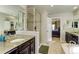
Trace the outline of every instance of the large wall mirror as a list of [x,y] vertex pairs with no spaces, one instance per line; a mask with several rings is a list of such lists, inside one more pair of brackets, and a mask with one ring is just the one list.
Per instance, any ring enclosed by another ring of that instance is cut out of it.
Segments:
[[20,11],[19,10],[17,17],[18,17],[16,21],[16,30],[21,30],[19,31],[24,30],[24,13]]
[[67,20],[66,22],[66,26],[65,27],[69,28],[78,29],[79,27],[79,20],[77,19],[73,19],[75,20]]
[[75,20],[73,21],[72,22],[72,28],[79,28],[79,20]]
[[15,16],[4,13],[0,12],[0,31],[14,31],[15,30],[16,31],[21,30],[19,31],[24,30],[24,13],[20,11],[19,10],[16,16]]

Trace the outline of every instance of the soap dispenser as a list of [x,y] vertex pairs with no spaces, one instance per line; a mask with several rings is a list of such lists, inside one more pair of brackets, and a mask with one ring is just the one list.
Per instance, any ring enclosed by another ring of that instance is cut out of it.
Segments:
[[5,40],[5,34],[4,36],[1,32],[0,37],[0,42],[6,41]]

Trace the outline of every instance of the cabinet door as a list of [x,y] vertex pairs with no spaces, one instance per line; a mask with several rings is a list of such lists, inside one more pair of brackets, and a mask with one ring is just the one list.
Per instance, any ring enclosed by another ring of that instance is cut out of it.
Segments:
[[28,41],[22,44],[15,48],[11,50],[4,54],[34,54],[35,52],[35,38],[33,38]]
[[78,43],[78,36],[74,35],[72,35],[72,39],[75,43],[76,42],[77,45]]
[[34,54],[35,52],[35,38],[33,38],[28,41],[19,46],[19,54]]
[[70,33],[66,32],[66,38],[65,38],[67,43],[69,43],[72,39],[72,35]]
[[77,45],[78,43],[78,36],[74,35],[70,33],[67,33],[66,31],[66,38],[65,38],[67,43],[71,42],[70,41],[74,42],[72,41],[76,42]]
[[22,44],[18,47],[19,53],[20,54],[29,54],[31,50],[30,47],[30,41],[28,41]]
[[31,46],[30,44],[31,50],[31,54],[34,54],[35,52],[35,40],[33,38],[31,41]]
[[27,47],[19,52],[21,54],[31,54],[31,48],[32,47],[28,46]]
[[68,33],[66,31],[65,38],[66,42],[68,43],[69,42]]

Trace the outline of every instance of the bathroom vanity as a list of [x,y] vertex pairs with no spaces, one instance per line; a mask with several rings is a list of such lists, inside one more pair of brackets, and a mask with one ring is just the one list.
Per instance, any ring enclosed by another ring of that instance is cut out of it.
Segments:
[[0,54],[34,54],[35,52],[35,37],[30,35],[15,35],[8,37],[6,41],[4,42],[0,42]]
[[79,45],[71,44],[66,43],[62,43],[61,45],[63,50],[65,54],[79,54]]
[[66,32],[65,37],[66,42],[69,43],[74,43],[79,44],[79,34],[76,32]]

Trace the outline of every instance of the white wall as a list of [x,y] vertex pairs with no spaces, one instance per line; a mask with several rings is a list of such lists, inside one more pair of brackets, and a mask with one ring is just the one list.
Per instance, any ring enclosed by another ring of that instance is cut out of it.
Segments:
[[47,19],[48,21],[47,17],[48,19],[48,14],[46,10],[42,10],[41,15],[41,39],[42,43],[45,43],[46,45],[47,41]]
[[46,31],[47,35],[47,43],[49,44],[52,40],[52,19],[51,18],[47,18],[47,33]]
[[35,21],[36,31],[40,32],[39,33],[39,43],[41,43],[41,16],[39,12],[39,10],[38,12],[36,8],[35,10]]
[[73,20],[73,13],[71,12],[67,12],[65,13],[61,13],[52,15],[52,18],[57,18],[55,17],[60,18],[60,34],[61,32],[60,38],[61,42],[65,42],[65,32],[66,30],[70,30],[72,29],[67,27],[69,26],[72,26],[70,25],[67,26],[66,23],[67,20],[70,20],[68,21]]

